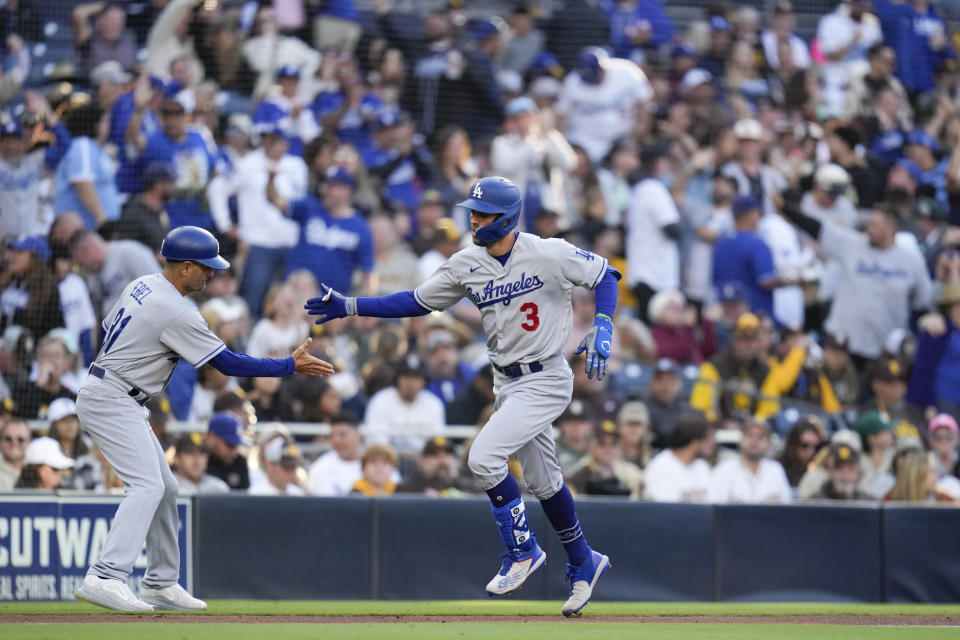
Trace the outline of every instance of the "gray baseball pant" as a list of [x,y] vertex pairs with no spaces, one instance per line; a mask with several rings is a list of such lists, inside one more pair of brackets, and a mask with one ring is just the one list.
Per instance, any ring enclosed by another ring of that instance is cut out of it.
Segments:
[[88,575],[124,580],[128,577],[145,542],[147,546],[147,567],[143,583],[152,587],[163,587],[176,583],[179,578],[180,553],[177,536],[179,527],[176,500],[178,492],[178,484],[167,462],[160,444],[150,427],[143,408],[115,384],[89,376],[78,393],[77,407],[80,423],[125,485],[126,493],[117,510],[100,557],[88,570]]

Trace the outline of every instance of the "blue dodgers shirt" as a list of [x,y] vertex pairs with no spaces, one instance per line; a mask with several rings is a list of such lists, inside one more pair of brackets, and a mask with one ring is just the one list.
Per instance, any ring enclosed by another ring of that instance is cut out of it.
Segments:
[[718,294],[727,283],[740,282],[748,291],[751,312],[762,311],[773,318],[773,293],[762,288],[761,283],[777,276],[771,251],[764,241],[756,234],[752,232],[739,231],[733,235],[725,236],[716,242],[713,252],[713,284]]
[[57,167],[54,179],[54,210],[58,212],[75,211],[81,216],[87,229],[96,229],[97,225],[94,215],[83,204],[72,185],[77,182],[89,182],[93,184],[107,220],[114,220],[119,217],[120,209],[119,196],[116,185],[116,178],[114,162],[100,145],[88,137],[78,137],[73,139],[66,153]]
[[[109,116],[109,132],[108,141],[116,147],[117,151],[118,168],[116,181],[119,192],[135,194],[143,190],[141,176],[143,168],[139,160],[140,151],[126,142],[126,130],[129,122],[133,116],[135,108],[132,91],[120,96],[111,108]],[[141,131],[145,139],[149,139],[159,128],[159,124],[154,114],[146,109],[141,116]]]
[[288,259],[287,274],[300,269],[307,269],[320,281],[340,292],[347,293],[351,288],[353,272],[358,269],[365,272],[373,271],[374,264],[372,235],[366,220],[356,212],[350,218],[337,218],[329,215],[319,200],[310,197],[293,202],[290,217],[300,224],[300,236],[297,244],[292,250]]
[[[376,94],[368,93],[361,97],[359,110],[350,109],[345,111],[340,119],[336,133],[341,142],[351,144],[359,153],[363,153],[372,143],[367,120],[373,118],[378,110],[383,106],[382,100]],[[326,91],[318,94],[310,107],[318,121],[323,117],[341,108],[345,99],[343,93]]]
[[203,137],[196,131],[188,130],[185,139],[180,142],[171,141],[161,129],[149,138],[143,157],[144,167],[153,162],[167,163],[174,172],[176,192],[174,197],[166,206],[171,228],[187,225],[193,225],[211,229],[212,225],[211,215],[205,203],[204,192],[214,173],[216,160]]

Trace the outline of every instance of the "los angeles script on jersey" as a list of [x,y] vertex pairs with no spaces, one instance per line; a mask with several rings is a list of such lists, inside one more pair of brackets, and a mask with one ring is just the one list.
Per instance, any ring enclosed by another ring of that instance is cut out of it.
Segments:
[[493,280],[488,281],[482,289],[476,290],[468,286],[467,291],[479,309],[501,302],[507,307],[512,299],[525,295],[543,287],[544,284],[537,275],[528,276],[524,271],[517,280],[496,285]]

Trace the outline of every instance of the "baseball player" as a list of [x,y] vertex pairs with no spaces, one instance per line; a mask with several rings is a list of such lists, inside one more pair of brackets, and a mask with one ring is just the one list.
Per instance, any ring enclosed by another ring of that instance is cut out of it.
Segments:
[[523,467],[527,487],[539,501],[566,550],[569,562],[565,572],[572,586],[561,612],[574,617],[588,602],[597,581],[610,565],[608,557],[590,549],[581,530],[572,496],[564,484],[556,454],[551,425],[571,401],[573,375],[562,353],[572,325],[571,291],[577,284],[594,289],[597,309],[594,325],[576,352],[586,352],[586,374],[603,377],[611,346],[618,274],[604,259],[558,239],[545,239],[515,231],[521,211],[522,193],[512,182],[500,177],[486,177],[475,183],[461,206],[469,210],[474,245],[455,254],[417,289],[374,298],[345,297],[327,286],[324,296],[310,299],[304,307],[322,323],[343,316],[410,317],[446,309],[466,296],[480,309],[488,349],[495,373],[496,411],[478,434],[470,450],[468,464],[491,500],[494,517],[506,547],[501,568],[486,587],[488,595],[503,595],[517,589],[547,558],[529,529],[519,486],[507,470],[507,458],[514,453]]
[[[125,485],[126,495],[120,504],[101,553],[75,594],[77,598],[111,609],[123,611],[151,611],[155,609],[206,609],[206,603],[193,597],[178,584],[180,559],[177,538],[179,526],[176,505],[178,484],[146,419],[142,404],[164,389],[176,363],[182,358],[197,368],[207,362],[226,375],[280,377],[297,372],[317,376],[332,374],[333,366],[308,354],[309,339],[286,359],[254,358],[234,353],[210,330],[193,304],[184,296],[203,289],[215,270],[230,266],[219,254],[219,244],[208,231],[187,225],[168,232],[160,251],[166,262],[161,273],[139,277],[126,287],[103,323],[104,336],[101,349],[79,391],[77,405],[79,420]],[[146,540],[147,567],[139,600],[125,582]]]

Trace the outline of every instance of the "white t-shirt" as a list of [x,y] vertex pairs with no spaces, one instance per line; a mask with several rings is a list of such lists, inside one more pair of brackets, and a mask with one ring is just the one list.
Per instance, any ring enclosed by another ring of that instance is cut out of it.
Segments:
[[632,287],[641,282],[658,291],[676,290],[680,289],[679,264],[679,251],[676,241],[663,233],[663,227],[680,222],[680,216],[669,190],[659,179],[649,178],[638,182],[633,188],[627,213],[627,231],[626,254],[628,265],[628,284]]
[[[712,262],[713,244],[707,242],[694,233],[683,265],[684,291],[688,297],[701,302],[712,302],[715,296],[715,292],[712,282]],[[694,229],[702,228],[720,237],[733,233],[735,225],[731,209],[727,207],[721,209],[695,201],[691,198],[685,198],[682,206],[686,218]]]
[[570,143],[582,146],[593,163],[599,163],[610,149],[615,141],[629,133],[635,123],[637,104],[648,101],[653,95],[652,89],[643,71],[631,61],[611,58],[604,63],[605,73],[601,84],[584,83],[577,72],[571,72],[566,76],[556,107],[557,112],[565,116],[567,125],[566,136]]
[[[792,33],[788,35],[788,41],[790,45],[792,54],[792,60],[795,67],[799,69],[806,69],[810,67],[811,61],[808,48],[805,42],[795,34]],[[765,30],[761,35],[761,41],[765,57],[770,67],[776,69],[780,67],[780,63],[778,53],[777,36],[770,30]]]
[[[813,253],[803,248],[796,228],[779,215],[765,215],[759,223],[757,231],[770,249],[778,277],[796,278],[810,265],[814,258]],[[795,328],[802,328],[804,324],[805,306],[802,287],[797,286],[775,288],[773,295],[774,317],[780,324]]]
[[[268,168],[273,162],[267,158],[260,148],[245,155],[238,163],[228,187],[228,192],[236,194],[238,211],[238,232],[241,239],[251,245],[270,248],[291,247],[296,244],[299,234],[299,225],[267,201],[266,190],[269,177]],[[308,171],[303,159],[288,154],[276,163],[275,187],[281,196],[291,202],[303,198],[307,192]]]
[[713,469],[710,501],[719,504],[786,504],[792,501],[790,486],[783,468],[778,462],[770,459],[764,459],[760,461],[756,474],[750,471],[742,462],[739,456],[722,461]]
[[859,32],[859,40],[847,53],[843,59],[825,64],[823,72],[823,82],[828,93],[844,87],[848,84],[854,64],[865,64],[867,51],[875,44],[882,40],[882,33],[878,19],[872,14],[865,15],[860,22],[854,21],[849,15],[849,10],[845,3],[841,3],[834,12],[824,15],[818,23],[817,37],[820,48],[825,56],[848,47]]
[[363,432],[368,443],[387,443],[400,453],[420,454],[428,438],[435,436],[442,435],[445,424],[445,413],[443,403],[433,394],[423,389],[416,397],[413,402],[408,404],[402,401],[395,387],[388,387],[377,392],[371,399],[367,408]]
[[311,495],[324,496],[344,496],[349,494],[355,482],[362,477],[361,463],[359,459],[350,461],[344,460],[334,451],[329,451],[318,458],[309,468],[308,475],[307,489]]
[[686,466],[671,450],[666,449],[652,458],[644,473],[644,492],[647,498],[653,501],[664,502],[707,503],[710,496],[711,474],[709,466],[703,459],[696,459]]
[[277,326],[272,320],[264,318],[255,325],[247,344],[247,355],[260,358],[267,357],[275,358],[280,357],[287,357],[309,336],[309,327],[306,322],[295,322],[284,328]]
[[297,485],[292,483],[288,484],[283,493],[268,481],[264,480],[251,485],[248,491],[248,495],[273,496],[278,496],[282,495],[293,496],[305,496],[306,492],[302,488]]

